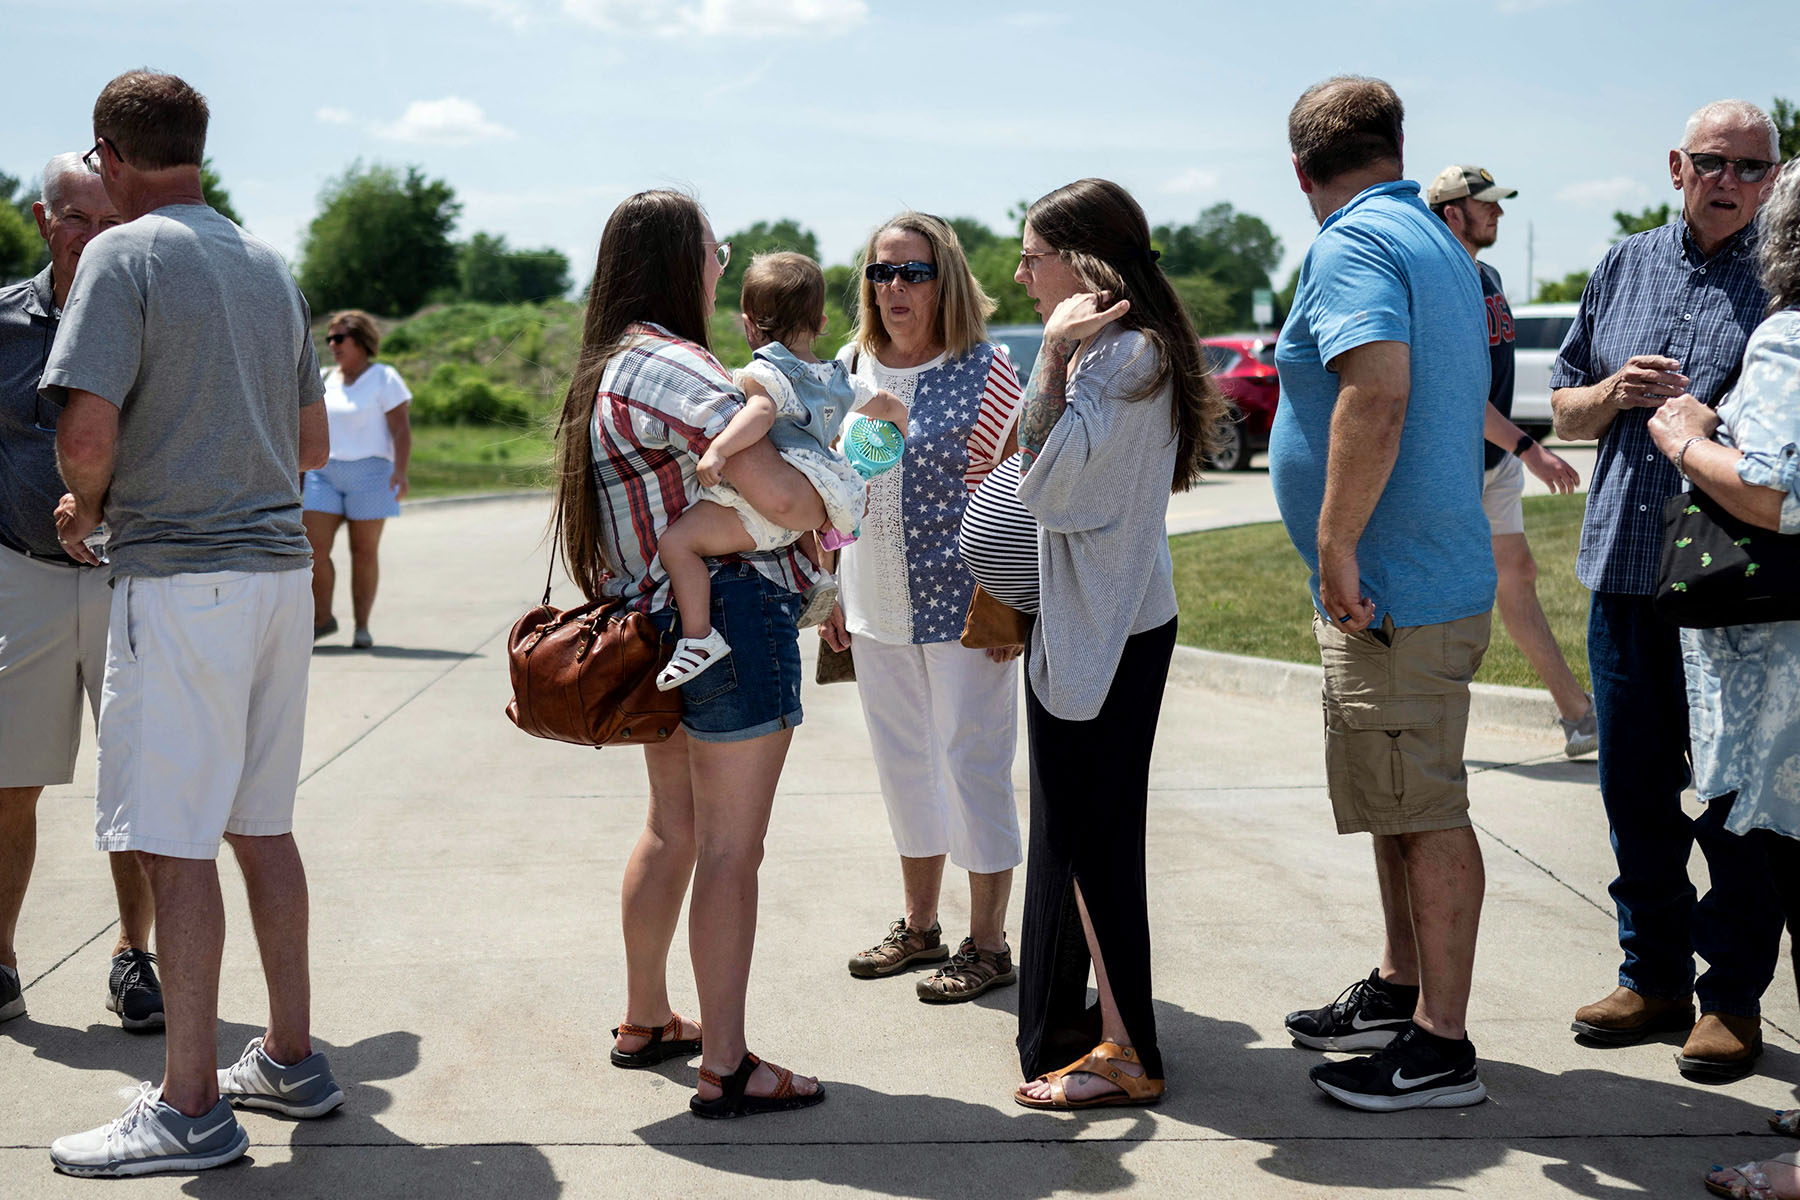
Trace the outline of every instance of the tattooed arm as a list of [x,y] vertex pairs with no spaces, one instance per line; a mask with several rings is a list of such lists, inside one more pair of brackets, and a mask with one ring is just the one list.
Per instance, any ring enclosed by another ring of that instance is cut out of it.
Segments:
[[1022,453],[1020,475],[1026,474],[1067,406],[1067,366],[1080,343],[1129,310],[1129,301],[1121,300],[1106,309],[1099,309],[1106,294],[1078,293],[1061,301],[1046,321],[1044,342],[1024,398],[1018,436]]

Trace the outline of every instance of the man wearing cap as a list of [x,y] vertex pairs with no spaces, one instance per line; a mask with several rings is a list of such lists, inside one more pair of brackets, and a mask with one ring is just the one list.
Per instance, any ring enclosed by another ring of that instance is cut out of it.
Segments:
[[[99,180],[73,151],[51,159],[44,169],[41,200],[32,208],[52,261],[37,277],[0,289],[0,615],[0,855],[0,1022],[23,1016],[27,1010],[13,940],[36,856],[36,806],[44,787],[72,781],[80,742],[82,694],[98,716],[111,598],[106,565],[84,565],[62,550],[52,513],[64,489],[55,461],[56,409],[40,401],[37,390],[82,252],[91,238],[121,221]],[[121,850],[108,856],[120,915],[105,1003],[128,1029],[145,1030],[163,1026],[163,1000],[148,942],[154,909],[149,884],[135,855]]]
[[[1552,372],[1552,404],[1558,433],[1568,439],[1600,439],[1575,569],[1591,594],[1588,646],[1599,730],[1599,780],[1619,873],[1611,885],[1623,958],[1613,993],[1576,1011],[1573,1030],[1594,1042],[1624,1045],[1656,1032],[1690,1030],[1677,1064],[1688,1075],[1730,1079],[1748,1073],[1761,1051],[1760,1000],[1777,964],[1782,915],[1760,848],[1723,828],[1733,795],[1716,798],[1697,819],[1684,813],[1680,796],[1690,780],[1686,686],[1677,629],[1658,618],[1652,604],[1662,539],[1661,504],[1682,485],[1679,473],[1652,443],[1649,416],[1669,398],[1688,392],[1709,406],[1722,400],[1767,301],[1758,276],[1757,210],[1778,174],[1777,129],[1760,108],[1731,99],[1696,110],[1667,162],[1671,180],[1682,196],[1682,215],[1668,225],[1624,239],[1610,249],[1593,271]],[[1687,864],[1695,841],[1700,842],[1712,887],[1697,903]],[[1695,979],[1696,952],[1709,968]]]
[[[1483,507],[1490,524],[1497,577],[1496,605],[1506,628],[1552,696],[1565,737],[1565,755],[1572,758],[1594,751],[1598,743],[1592,702],[1571,671],[1545,617],[1535,589],[1536,566],[1524,533],[1522,510],[1523,472],[1526,467],[1554,493],[1571,493],[1580,481],[1577,471],[1563,459],[1543,447],[1510,420],[1514,383],[1514,323],[1497,270],[1476,258],[1485,303],[1491,379],[1484,429]],[[1452,165],[1440,172],[1427,190],[1427,202],[1472,258],[1495,243],[1502,200],[1517,196],[1517,190],[1500,187],[1488,171],[1478,166]]]

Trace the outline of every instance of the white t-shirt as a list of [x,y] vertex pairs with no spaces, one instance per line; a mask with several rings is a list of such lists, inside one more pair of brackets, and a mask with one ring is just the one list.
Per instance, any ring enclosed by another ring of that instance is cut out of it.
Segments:
[[411,394],[398,372],[386,364],[376,362],[369,364],[354,382],[346,386],[340,370],[334,368],[324,373],[325,398],[330,438],[330,456],[333,460],[350,461],[375,457],[392,461],[395,455],[393,439],[385,414],[411,399]]

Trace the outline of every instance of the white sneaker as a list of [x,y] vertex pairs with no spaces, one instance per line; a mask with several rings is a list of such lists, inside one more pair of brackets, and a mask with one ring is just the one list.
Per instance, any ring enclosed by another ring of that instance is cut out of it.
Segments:
[[344,1095],[332,1074],[323,1052],[315,1052],[292,1066],[278,1063],[262,1050],[263,1039],[259,1036],[249,1042],[237,1063],[218,1072],[218,1085],[221,1096],[236,1106],[271,1110],[296,1118],[317,1117],[333,1110],[343,1102]]
[[201,1117],[189,1117],[161,1101],[161,1088],[149,1082],[140,1083],[138,1095],[121,1117],[97,1129],[56,1139],[49,1150],[55,1168],[74,1176],[131,1176],[162,1172],[193,1172],[228,1163],[244,1154],[250,1139],[223,1098]]

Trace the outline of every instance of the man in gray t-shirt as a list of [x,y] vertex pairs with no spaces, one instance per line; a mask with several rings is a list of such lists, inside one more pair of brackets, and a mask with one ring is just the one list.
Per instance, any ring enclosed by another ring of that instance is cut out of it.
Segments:
[[[249,1139],[232,1114],[231,1100],[306,1118],[335,1109],[343,1095],[311,1041],[305,876],[292,831],[311,644],[310,557],[300,518],[299,471],[326,462],[328,435],[306,304],[278,254],[205,205],[199,179],[208,113],[204,97],[176,77],[138,71],[109,82],[94,105],[95,148],[88,155],[125,223],[92,239],[83,255],[44,374],[41,395],[63,408],[57,434],[58,465],[69,490],[55,512],[60,545],[72,558],[92,561],[82,539],[105,516],[114,583],[99,737],[96,840],[99,849],[136,851],[152,884],[166,993],[167,1061],[162,1087],[111,1124],[53,1142],[52,1160],[62,1171],[89,1176],[206,1168],[241,1156]],[[229,841],[243,871],[272,1008],[268,1030],[226,1071],[217,1071],[214,1044],[224,920],[215,862],[221,840]]]

